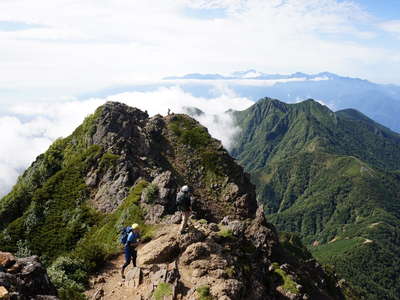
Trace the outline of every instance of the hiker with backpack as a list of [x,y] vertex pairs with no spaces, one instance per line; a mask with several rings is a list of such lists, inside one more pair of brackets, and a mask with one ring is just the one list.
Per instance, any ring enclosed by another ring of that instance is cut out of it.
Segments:
[[121,234],[121,242],[124,246],[125,262],[123,266],[122,265],[121,274],[122,278],[125,279],[125,277],[124,273],[125,269],[130,263],[132,261],[133,266],[136,267],[136,261],[137,255],[136,246],[138,245],[140,236],[139,233],[139,225],[135,223],[130,226],[124,228]]
[[183,233],[187,224],[190,215],[192,210],[191,208],[192,206],[192,200],[189,191],[189,187],[185,184],[178,193],[177,196],[176,201],[177,209],[182,212],[182,220],[180,229],[180,233]]

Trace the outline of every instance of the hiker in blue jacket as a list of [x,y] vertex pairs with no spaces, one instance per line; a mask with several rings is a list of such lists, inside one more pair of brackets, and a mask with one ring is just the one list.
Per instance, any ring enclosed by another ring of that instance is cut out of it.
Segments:
[[139,233],[138,224],[134,223],[130,228],[128,226],[129,233],[126,242],[124,246],[125,262],[123,266],[122,265],[121,273],[123,280],[125,277],[124,272],[126,267],[130,264],[131,260],[134,267],[136,266],[136,261],[137,255],[136,246],[138,245],[140,236]]

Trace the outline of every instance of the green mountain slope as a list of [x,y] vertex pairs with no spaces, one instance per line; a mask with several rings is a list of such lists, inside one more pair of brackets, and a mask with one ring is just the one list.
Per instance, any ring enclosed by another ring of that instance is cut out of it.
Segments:
[[237,144],[232,153],[252,176],[253,182],[257,185],[258,200],[264,204],[267,217],[280,230],[298,232],[315,256],[324,263],[335,265],[337,273],[348,280],[362,292],[366,299],[400,299],[400,201],[400,136],[353,110],[346,110],[335,113],[311,99],[297,104],[287,104],[268,98],[260,101],[245,111],[232,112],[242,130]]

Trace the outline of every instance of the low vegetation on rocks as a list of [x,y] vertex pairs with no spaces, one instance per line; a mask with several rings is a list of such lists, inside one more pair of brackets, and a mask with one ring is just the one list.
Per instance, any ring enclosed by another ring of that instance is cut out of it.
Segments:
[[163,297],[171,296],[172,294],[172,288],[170,284],[162,282],[158,285],[153,294],[154,299],[157,300],[162,300],[165,298]]

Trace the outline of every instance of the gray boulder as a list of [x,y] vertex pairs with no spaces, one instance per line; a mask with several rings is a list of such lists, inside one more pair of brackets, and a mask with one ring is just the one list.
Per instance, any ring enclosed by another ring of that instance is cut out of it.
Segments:
[[53,284],[51,283],[46,270],[42,265],[37,256],[33,256],[25,258],[17,259],[14,258],[11,253],[4,252],[0,252],[0,259],[1,257],[0,266],[2,267],[2,271],[0,271],[0,287],[3,287],[3,293],[5,290],[11,299],[17,299],[21,300],[30,299],[57,299],[57,291]]

